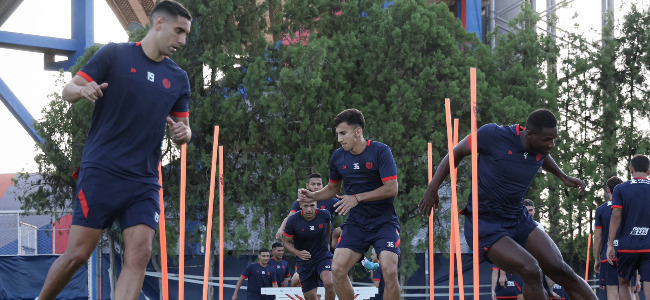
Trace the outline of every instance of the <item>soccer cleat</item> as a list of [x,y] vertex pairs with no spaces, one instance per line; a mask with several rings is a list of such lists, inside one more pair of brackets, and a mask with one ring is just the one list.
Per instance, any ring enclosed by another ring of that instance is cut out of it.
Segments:
[[361,262],[361,263],[364,268],[369,271],[374,271],[379,268],[379,264],[368,260],[365,256]]

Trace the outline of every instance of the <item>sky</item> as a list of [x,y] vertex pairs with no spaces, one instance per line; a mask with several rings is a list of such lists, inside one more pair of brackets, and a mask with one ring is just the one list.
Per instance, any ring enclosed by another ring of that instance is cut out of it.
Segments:
[[[37,121],[44,116],[41,111],[48,102],[47,94],[61,91],[54,86],[58,72],[43,71],[43,54],[11,50],[0,48],[0,76]],[[62,38],[70,38],[70,1],[26,0],[0,28],[3,31],[17,32]],[[32,172],[38,171],[33,158],[37,154],[35,143],[4,105],[0,105],[0,125],[3,143],[0,149],[0,174],[23,171]],[[598,33],[601,22],[600,1],[588,0],[555,0],[559,2],[570,2],[571,7],[559,9],[557,13],[560,19],[558,27],[568,31],[586,32],[591,28],[595,28]],[[104,0],[95,0],[95,43],[123,42],[129,38]],[[537,0],[537,11],[546,11],[546,1]],[[578,11],[580,16],[577,21],[570,18]],[[580,24],[580,30],[573,28],[576,22]],[[620,18],[623,14],[617,10],[616,19]],[[558,35],[564,34],[559,30]],[[544,23],[538,25],[544,27]]]

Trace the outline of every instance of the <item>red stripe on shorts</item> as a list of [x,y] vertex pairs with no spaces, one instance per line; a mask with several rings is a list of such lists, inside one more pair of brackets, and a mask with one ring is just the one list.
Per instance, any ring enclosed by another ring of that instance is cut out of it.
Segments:
[[89,210],[86,199],[85,194],[84,194],[82,189],[81,188],[78,197],[80,201],[81,207],[85,218],[89,217],[88,216],[88,210]]

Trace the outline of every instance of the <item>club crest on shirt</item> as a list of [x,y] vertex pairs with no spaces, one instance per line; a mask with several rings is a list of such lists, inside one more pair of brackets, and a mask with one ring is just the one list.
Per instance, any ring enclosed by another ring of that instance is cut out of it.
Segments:
[[373,164],[372,162],[366,162],[366,168],[368,169],[372,169],[374,165]]
[[324,227],[323,224],[319,224],[319,229],[322,229]]

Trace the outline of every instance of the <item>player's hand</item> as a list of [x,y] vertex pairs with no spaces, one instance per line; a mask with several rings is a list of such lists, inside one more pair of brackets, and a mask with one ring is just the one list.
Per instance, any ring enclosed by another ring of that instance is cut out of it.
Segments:
[[498,282],[498,284],[502,286],[502,287],[506,287],[506,284],[507,280],[506,276],[500,276]]
[[561,297],[554,291],[550,291],[551,293],[550,297],[556,298],[560,299]]
[[585,190],[586,186],[586,184],[581,180],[574,177],[568,176],[567,176],[562,179],[562,180],[566,187],[579,188],[579,191],[582,192]]
[[606,251],[607,256],[607,260],[610,265],[614,265],[614,259],[616,258],[616,254],[615,249],[613,246],[608,244],[607,249],[607,253]]
[[283,230],[279,229],[277,230],[279,231],[277,231],[275,236],[278,241],[282,242],[283,240]]
[[594,261],[594,269],[595,273],[600,274],[601,265],[601,261],[599,259]]
[[437,210],[439,202],[438,189],[435,190],[427,188],[424,194],[422,199],[418,205],[421,214],[428,217],[431,214],[432,210]]
[[80,94],[82,98],[85,98],[94,103],[98,98],[103,96],[102,88],[103,89],[104,89],[108,87],[108,83],[103,83],[99,85],[94,81],[88,83],[79,90],[79,94]]
[[232,297],[232,300],[237,300],[238,298],[238,296],[236,292]]
[[336,209],[335,212],[339,214],[340,215],[347,215],[351,209],[358,205],[357,197],[353,195],[336,195],[336,197],[341,200],[339,201],[333,205]]
[[178,121],[180,122],[175,122],[171,117],[167,117],[167,123],[169,126],[170,135],[172,139],[173,142],[177,144],[182,144],[188,141],[189,141],[189,133],[185,124],[185,123]]
[[301,203],[307,200],[312,200],[313,198],[313,192],[303,188],[299,189],[298,190],[298,201]]
[[492,298],[490,299],[494,300],[497,300],[496,295],[494,291],[492,291]]
[[311,258],[311,254],[308,251],[304,250],[300,250],[297,255],[301,260],[306,261],[310,259]]

